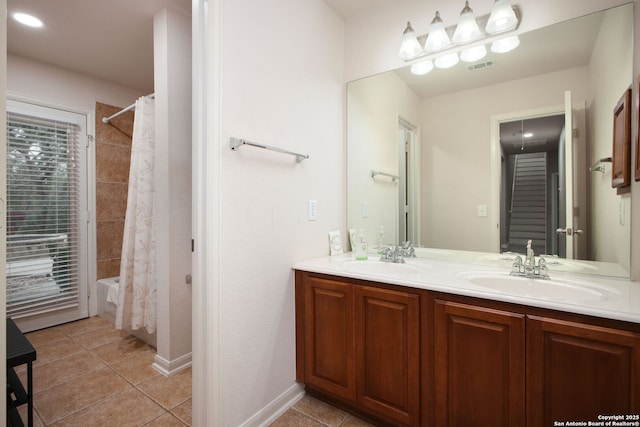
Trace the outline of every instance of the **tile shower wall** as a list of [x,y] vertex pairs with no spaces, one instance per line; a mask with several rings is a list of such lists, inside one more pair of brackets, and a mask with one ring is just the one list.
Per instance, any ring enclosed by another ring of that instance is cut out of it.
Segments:
[[120,262],[127,196],[134,112],[125,113],[115,118],[108,124],[101,123],[103,118],[118,112],[121,108],[100,103],[96,103],[96,205],[97,279],[118,276],[120,271]]

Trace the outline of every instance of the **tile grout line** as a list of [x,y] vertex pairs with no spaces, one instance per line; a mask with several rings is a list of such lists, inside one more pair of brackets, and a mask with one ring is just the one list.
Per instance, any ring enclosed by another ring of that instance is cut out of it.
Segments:
[[[58,327],[50,328],[60,333],[61,338],[55,340],[50,342],[46,341],[39,343],[41,345],[58,342],[68,338],[80,348],[78,352],[55,358],[39,366],[44,367],[50,364],[75,355],[83,354],[87,354],[95,358],[100,362],[100,366],[83,373],[83,375],[102,369],[107,368],[118,377],[123,380],[128,385],[125,389],[106,396],[95,402],[92,402],[66,415],[62,418],[46,423],[43,419],[35,404],[33,409],[44,426],[49,426],[53,423],[58,423],[66,419],[75,415],[79,412],[86,410],[118,395],[130,390],[134,390],[147,398],[159,407],[162,412],[156,417],[142,425],[147,425],[168,414],[183,425],[191,425],[185,420],[184,420],[173,411],[190,400],[191,397],[181,400],[170,409],[166,408],[163,404],[147,393],[139,387],[153,380],[155,377],[145,379],[137,384],[135,384],[114,368],[113,365],[124,362],[135,357],[135,353],[126,358],[111,362],[98,355],[95,350],[103,346],[123,341],[134,336],[130,334],[124,337],[120,337],[92,348],[89,348],[84,344],[77,338],[89,333],[94,333],[102,329],[112,329],[112,325],[103,326],[97,325],[95,329],[90,329],[74,334]],[[63,381],[37,393],[44,392],[53,387],[65,384],[67,381]],[[79,375],[68,380],[70,381],[81,376]],[[153,347],[148,347],[154,351]]]
[[322,425],[326,427],[332,427],[328,424],[327,424],[324,422],[315,418],[309,414],[297,408],[292,407],[289,409],[291,409],[297,412],[307,418]]
[[[150,399],[164,411],[160,416],[164,415],[164,413],[168,412],[164,407],[140,390],[126,378],[115,370],[111,365],[111,364],[96,354],[89,348],[76,339],[75,337],[88,333],[94,332],[103,329],[108,329],[108,326],[92,329],[73,335],[58,327],[52,328],[59,331],[73,342],[80,346],[84,352],[88,353],[95,357],[107,368],[125,381],[129,386],[127,389],[114,393],[99,400],[91,403],[68,414],[64,417],[51,423],[47,424],[43,419],[34,404],[34,409],[37,413],[44,426],[59,422],[72,416],[79,412],[96,405],[112,397],[131,389],[138,391]],[[51,360],[41,366],[45,366],[51,363],[71,356],[78,353],[76,353]],[[118,341],[123,340],[123,338],[120,338],[104,344],[105,345]],[[104,367],[99,367],[89,371],[92,372],[103,368]],[[65,384],[64,382],[55,385]]]

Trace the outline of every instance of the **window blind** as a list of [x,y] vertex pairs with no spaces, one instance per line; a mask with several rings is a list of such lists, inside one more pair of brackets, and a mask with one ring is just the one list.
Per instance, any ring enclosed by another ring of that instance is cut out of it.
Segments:
[[7,317],[17,318],[79,306],[79,276],[80,162],[79,125],[71,123],[9,112],[7,116],[7,259],[6,263],[7,303]]

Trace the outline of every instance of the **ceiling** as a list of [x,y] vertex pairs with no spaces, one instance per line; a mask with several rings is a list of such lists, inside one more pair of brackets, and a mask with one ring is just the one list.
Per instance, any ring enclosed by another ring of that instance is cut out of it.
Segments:
[[[191,0],[7,0],[7,48],[9,53],[42,62],[148,93],[153,92],[153,15],[165,7],[173,8],[186,14],[191,14]],[[340,17],[347,18],[389,0],[324,0]],[[31,13],[45,22],[45,28],[37,30],[26,28],[9,17],[16,11]]]
[[[554,151],[558,149],[560,137],[565,124],[565,115],[558,115],[542,117],[524,120],[518,120],[500,124],[500,142],[504,154],[508,155]],[[532,133],[532,137],[524,137],[528,133]]]
[[[7,27],[7,48],[9,53],[42,62],[148,93],[153,92],[153,16],[166,6],[186,14],[191,14],[191,0],[183,0],[7,0],[8,15],[18,11],[30,13],[44,20],[45,28],[36,30],[27,28],[8,18]],[[505,75],[516,72],[524,76],[540,74],[558,69],[586,64],[599,26],[598,18],[594,15],[592,19],[574,20],[571,31],[557,29],[535,36],[535,32],[521,35],[521,46],[512,53],[492,57],[494,65],[485,69],[471,71],[460,65],[448,70],[435,70],[426,76],[413,76],[407,68],[397,71],[420,97],[435,96],[457,90],[466,90],[475,85],[484,86],[502,81]],[[339,16],[345,19],[390,0],[324,0]],[[561,129],[556,125],[552,130],[547,126],[547,131],[553,134],[544,138],[555,140]],[[565,55],[563,49],[570,49],[580,55]],[[564,31],[561,38],[553,31]]]
[[[21,56],[146,92],[153,92],[153,15],[166,7],[191,15],[191,0],[7,0],[7,53]],[[30,29],[19,24],[9,17],[16,11],[31,13],[46,23],[43,29]]]
[[383,3],[390,1],[391,0],[324,0],[339,16],[345,19]]

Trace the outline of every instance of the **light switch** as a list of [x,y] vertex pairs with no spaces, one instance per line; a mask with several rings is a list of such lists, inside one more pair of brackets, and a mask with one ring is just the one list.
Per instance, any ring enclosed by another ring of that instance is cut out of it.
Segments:
[[317,219],[317,201],[315,200],[309,200],[308,203],[308,220],[311,221],[316,221]]
[[367,201],[363,201],[362,204],[362,218],[368,218],[368,203]]
[[477,216],[480,217],[486,217],[487,215],[487,205],[485,204],[481,204],[477,205]]

